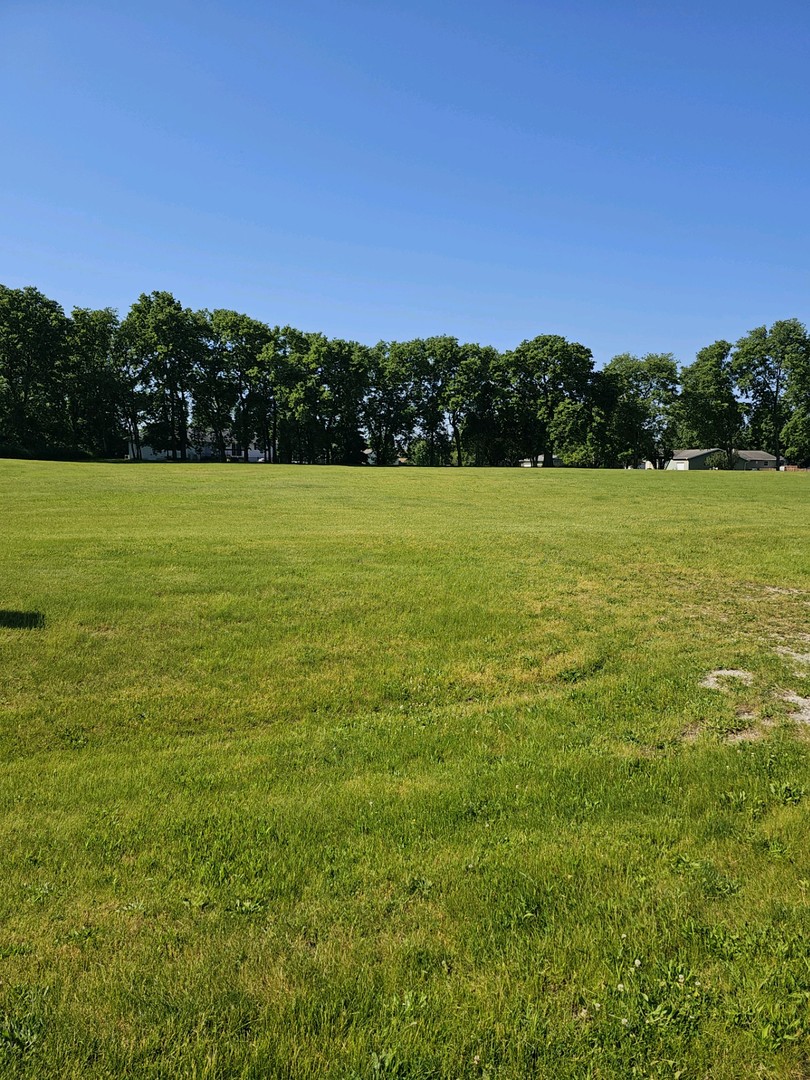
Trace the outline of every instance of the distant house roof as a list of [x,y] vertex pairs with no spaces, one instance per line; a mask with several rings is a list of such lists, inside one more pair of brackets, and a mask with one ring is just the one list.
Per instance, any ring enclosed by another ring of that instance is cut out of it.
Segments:
[[765,461],[776,462],[776,456],[761,450],[739,450],[734,452],[742,461]]
[[702,456],[708,455],[712,453],[723,452],[718,448],[710,448],[706,449],[686,449],[674,451],[672,460],[690,460]]

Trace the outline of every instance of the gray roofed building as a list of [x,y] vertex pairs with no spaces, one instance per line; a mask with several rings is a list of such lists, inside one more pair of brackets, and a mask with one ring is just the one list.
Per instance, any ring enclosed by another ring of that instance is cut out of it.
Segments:
[[719,448],[709,448],[705,449],[685,449],[675,451],[672,458],[667,463],[665,467],[668,470],[677,470],[682,471],[708,468],[705,461],[710,455],[724,452]]
[[[707,465],[707,461],[712,454],[726,454],[723,449],[717,447],[705,449],[686,449],[675,451],[672,457],[666,464],[666,469],[682,471],[691,470],[705,470],[712,467]],[[733,455],[733,469],[737,471],[757,471],[765,469],[778,469],[777,457],[769,453],[761,450],[734,450]]]
[[773,455],[761,450],[740,450],[735,452],[735,456],[740,460],[735,465],[735,469],[758,469],[769,468],[773,469],[777,468],[777,458]]

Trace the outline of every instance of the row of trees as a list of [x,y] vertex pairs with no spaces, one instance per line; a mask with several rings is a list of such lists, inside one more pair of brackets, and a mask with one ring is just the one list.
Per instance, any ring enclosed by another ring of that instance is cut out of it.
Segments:
[[720,340],[701,350],[693,363],[680,369],[671,354],[619,355],[597,371],[589,348],[556,335],[541,335],[507,352],[442,336],[370,346],[264,323],[230,310],[192,311],[165,291],[141,295],[122,321],[113,309],[74,309],[70,316],[37,289],[0,287],[0,454],[119,457],[130,444],[138,457],[144,444],[184,461],[193,447],[209,446],[220,461],[236,446],[246,459],[249,445],[261,447],[267,461],[354,464],[368,460],[368,448],[379,465],[405,457],[414,464],[503,465],[526,459],[552,465],[554,454],[571,466],[630,467],[648,458],[661,467],[676,447],[721,447],[731,464],[733,448],[763,448],[799,463],[810,459],[810,337],[801,322],[793,318],[753,330],[735,344]]

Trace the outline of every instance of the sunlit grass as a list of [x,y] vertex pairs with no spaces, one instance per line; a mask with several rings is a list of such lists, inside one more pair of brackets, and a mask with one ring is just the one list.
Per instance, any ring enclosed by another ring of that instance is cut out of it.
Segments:
[[[809,673],[775,647],[799,648],[810,626],[810,487],[804,475],[664,474],[514,470],[359,470],[222,466],[102,466],[1,462],[0,622],[0,1075],[42,1077],[713,1077],[810,1075],[808,751],[783,692],[810,696]],[[730,667],[751,672],[751,686],[700,687],[706,672]]]

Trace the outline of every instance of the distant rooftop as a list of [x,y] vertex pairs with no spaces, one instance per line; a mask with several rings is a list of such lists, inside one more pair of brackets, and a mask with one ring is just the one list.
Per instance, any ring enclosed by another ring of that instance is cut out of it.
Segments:
[[[734,450],[735,456],[744,461],[748,462],[759,461],[776,462],[776,457],[770,453],[760,450]],[[689,460],[714,453],[720,453],[725,452],[720,448],[715,447],[706,449],[686,449],[678,450],[673,453],[673,460]]]
[[739,450],[734,452],[741,460],[748,461],[767,461],[776,462],[776,456],[761,450]]
[[719,448],[710,448],[706,449],[686,449],[674,451],[673,460],[690,460],[695,458],[713,453],[724,452]]

